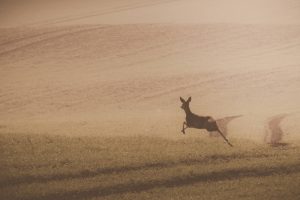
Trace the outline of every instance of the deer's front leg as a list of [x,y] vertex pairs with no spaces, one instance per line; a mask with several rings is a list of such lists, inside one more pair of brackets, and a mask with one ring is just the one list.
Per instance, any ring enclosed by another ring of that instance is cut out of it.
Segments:
[[181,132],[184,134],[185,134],[185,129],[188,127],[185,127],[186,123],[184,120],[182,130]]

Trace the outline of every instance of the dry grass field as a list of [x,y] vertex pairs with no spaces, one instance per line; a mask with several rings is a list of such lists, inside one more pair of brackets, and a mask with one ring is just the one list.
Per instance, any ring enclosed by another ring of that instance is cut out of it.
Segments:
[[[0,22],[0,199],[10,200],[83,199],[201,199],[300,199],[300,103],[300,3],[294,0],[265,0],[241,1],[237,0],[221,1],[190,0],[186,1],[161,0],[89,1],[76,0],[72,1],[26,0],[27,4],[20,1],[1,1]],[[193,113],[205,116],[213,116],[233,147],[228,146],[217,134],[197,129],[187,129],[185,135],[180,132],[186,115],[181,108],[180,95],[185,99],[192,95],[190,106]]]
[[205,137],[193,137],[174,140],[157,137],[136,136],[100,137],[71,137],[50,135],[8,134],[1,134],[1,179],[0,186],[2,199],[36,199],[40,200],[57,199],[221,199],[225,198],[234,199],[298,199],[300,195],[299,187],[300,177],[299,145],[282,145],[275,147],[259,145],[247,140],[232,140],[236,147],[232,148],[217,139],[209,139]]

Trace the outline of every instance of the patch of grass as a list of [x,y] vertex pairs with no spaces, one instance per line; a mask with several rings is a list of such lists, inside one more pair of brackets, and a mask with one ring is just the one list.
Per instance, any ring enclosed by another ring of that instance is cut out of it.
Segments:
[[204,138],[186,137],[180,140],[170,140],[165,138],[140,136],[122,137],[71,137],[47,135],[1,134],[0,139],[1,154],[0,195],[3,199],[39,199],[43,200],[50,199],[222,199],[226,198],[235,199],[296,199],[300,198],[300,192],[297,187],[300,183],[300,163],[299,159],[300,147],[296,145],[287,145],[274,147],[256,144],[249,141],[233,140],[235,147],[231,148],[216,138]]

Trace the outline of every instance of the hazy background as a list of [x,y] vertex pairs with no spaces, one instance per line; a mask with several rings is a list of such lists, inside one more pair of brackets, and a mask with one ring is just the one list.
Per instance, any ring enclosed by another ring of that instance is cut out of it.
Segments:
[[280,122],[285,132],[294,137],[299,129],[298,120],[299,103],[300,27],[300,2],[295,0],[231,0],[227,1],[179,0],[156,0],[98,1],[94,0],[54,1],[41,0],[37,1],[1,1],[0,63],[1,87],[0,117],[3,130],[74,134],[154,134],[172,136],[179,134],[184,115],[180,107],[179,96],[193,96],[191,107],[195,113],[221,118],[233,115],[244,115],[230,123],[230,131],[232,135],[263,139],[270,119],[282,114],[288,114]]

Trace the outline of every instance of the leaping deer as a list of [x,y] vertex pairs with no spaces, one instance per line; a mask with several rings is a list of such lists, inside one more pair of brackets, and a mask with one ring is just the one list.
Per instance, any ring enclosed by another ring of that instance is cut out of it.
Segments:
[[212,117],[208,116],[199,116],[191,112],[190,108],[189,107],[189,103],[191,102],[191,98],[190,96],[186,102],[181,96],[180,98],[182,104],[181,108],[185,111],[186,115],[186,121],[183,122],[183,127],[181,132],[184,134],[185,134],[185,129],[190,128],[205,129],[209,132],[216,131],[220,134],[227,143],[229,145],[232,147],[233,146],[224,135],[220,130],[216,122]]

